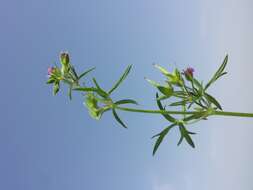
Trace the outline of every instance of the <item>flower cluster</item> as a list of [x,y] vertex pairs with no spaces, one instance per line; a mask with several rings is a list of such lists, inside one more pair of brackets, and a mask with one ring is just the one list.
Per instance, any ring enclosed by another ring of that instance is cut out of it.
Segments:
[[[164,68],[158,65],[153,65],[166,77],[165,86],[149,79],[146,80],[157,89],[161,93],[160,97],[157,93],[156,97],[158,106],[161,111],[165,111],[165,107],[161,101],[170,100],[174,100],[166,105],[170,107],[181,107],[183,112],[189,112],[195,110],[197,112],[187,117],[185,113],[183,113],[181,118],[176,118],[168,114],[162,114],[171,124],[167,127],[161,132],[153,137],[157,137],[157,139],[153,152],[154,155],[160,144],[169,131],[171,129],[177,126],[181,135],[178,144],[179,146],[184,138],[188,144],[194,148],[195,146],[191,136],[195,134],[195,133],[188,131],[185,126],[189,124],[200,120],[205,119],[210,115],[212,115],[214,111],[218,109],[222,110],[221,106],[215,98],[206,92],[206,87],[193,76],[194,69],[190,67],[180,72],[177,68],[171,73]],[[226,57],[223,64],[224,66],[227,62],[227,57]],[[221,69],[218,75],[220,75],[224,72]],[[173,97],[173,99],[170,98]]]

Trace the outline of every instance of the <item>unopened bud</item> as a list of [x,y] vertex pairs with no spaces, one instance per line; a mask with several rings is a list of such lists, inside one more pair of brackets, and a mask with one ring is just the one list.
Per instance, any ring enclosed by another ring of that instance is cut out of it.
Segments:
[[86,97],[85,104],[88,109],[89,113],[91,117],[98,120],[99,119],[100,119],[102,113],[100,108],[98,107],[98,103],[96,97],[91,93],[87,94]]
[[63,66],[67,66],[69,63],[69,54],[66,52],[62,52],[64,53],[61,53],[60,57],[61,63]]
[[190,67],[187,68],[187,69],[183,71],[184,74],[187,80],[192,80],[194,71],[194,69]]

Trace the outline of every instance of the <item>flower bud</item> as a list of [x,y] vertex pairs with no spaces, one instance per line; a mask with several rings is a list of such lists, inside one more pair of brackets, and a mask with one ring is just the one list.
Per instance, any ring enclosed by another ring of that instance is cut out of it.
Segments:
[[180,72],[179,73],[178,69],[175,69],[172,74],[173,75],[169,76],[169,83],[174,85],[181,86],[182,86],[183,82]]
[[63,75],[64,73],[64,75],[68,73],[70,68],[69,61],[69,54],[65,52],[63,52],[62,54],[61,52],[60,59],[62,66],[61,71]]
[[190,67],[187,68],[187,69],[183,71],[184,74],[187,80],[192,80],[194,71],[194,69]]
[[89,93],[86,96],[85,105],[88,109],[89,113],[91,117],[98,120],[99,119],[100,119],[102,113],[98,106],[96,97],[93,95],[95,94]]
[[62,52],[64,53],[61,53],[60,57],[61,63],[63,66],[67,66],[69,63],[69,54],[66,52]]

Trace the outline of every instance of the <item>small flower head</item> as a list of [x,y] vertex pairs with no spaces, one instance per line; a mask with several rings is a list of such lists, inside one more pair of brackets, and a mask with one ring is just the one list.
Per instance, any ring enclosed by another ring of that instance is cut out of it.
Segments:
[[48,77],[49,76],[51,76],[55,70],[55,68],[53,67],[49,67],[47,70]]
[[184,74],[187,80],[191,80],[193,78],[194,68],[190,67],[187,68],[187,69],[183,71]]
[[55,83],[56,82],[60,82],[58,81],[62,80],[62,75],[60,70],[58,69],[60,68],[54,67],[49,67],[47,70],[47,78],[48,76],[47,84]]
[[189,67],[184,71],[185,76],[186,75],[189,75],[193,77],[194,69],[195,68]]

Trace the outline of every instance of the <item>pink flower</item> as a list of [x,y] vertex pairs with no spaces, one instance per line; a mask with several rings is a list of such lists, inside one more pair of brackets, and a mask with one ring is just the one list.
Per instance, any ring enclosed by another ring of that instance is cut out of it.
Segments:
[[49,67],[47,70],[48,76],[51,76],[55,69],[54,67]]
[[186,77],[193,77],[194,69],[192,67],[188,67],[185,71],[184,69],[184,73]]

